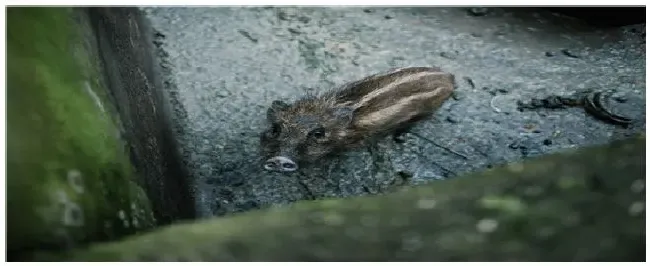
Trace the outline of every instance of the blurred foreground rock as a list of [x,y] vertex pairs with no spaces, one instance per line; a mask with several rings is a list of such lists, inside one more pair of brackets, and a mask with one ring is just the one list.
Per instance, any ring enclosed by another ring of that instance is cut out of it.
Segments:
[[71,259],[77,261],[642,261],[645,257],[645,136],[606,145],[546,156],[430,184],[386,195],[301,202],[286,208],[271,209],[164,228],[154,232],[112,243],[99,244],[62,256],[40,255],[38,259]]

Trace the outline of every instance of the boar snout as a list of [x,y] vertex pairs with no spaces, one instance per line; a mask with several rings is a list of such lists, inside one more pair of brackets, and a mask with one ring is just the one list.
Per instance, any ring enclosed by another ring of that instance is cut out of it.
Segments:
[[298,168],[298,164],[289,158],[282,156],[275,156],[265,161],[264,166],[265,169],[269,171],[290,172],[296,171]]

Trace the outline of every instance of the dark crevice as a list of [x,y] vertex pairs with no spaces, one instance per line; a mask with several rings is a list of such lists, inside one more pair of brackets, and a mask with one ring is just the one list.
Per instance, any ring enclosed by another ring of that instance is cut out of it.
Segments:
[[[173,123],[169,109],[169,101],[166,97],[160,75],[159,63],[154,54],[153,39],[154,32],[138,8],[99,8],[93,7],[82,9],[88,14],[97,39],[98,48],[103,65],[113,106],[118,107],[118,114],[124,125],[124,138],[131,148],[130,156],[139,178],[138,183],[142,185],[151,202],[156,220],[160,225],[169,224],[177,220],[192,219],[196,217],[193,196],[189,187],[189,178],[178,151],[178,144],[172,128]],[[135,33],[131,24],[137,24]]]

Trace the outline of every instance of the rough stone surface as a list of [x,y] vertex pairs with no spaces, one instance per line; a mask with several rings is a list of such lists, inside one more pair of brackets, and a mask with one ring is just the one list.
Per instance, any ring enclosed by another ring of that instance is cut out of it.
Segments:
[[152,228],[156,224],[150,202],[137,180],[120,136],[120,119],[107,96],[109,94],[104,77],[101,73],[95,41],[88,19],[84,14],[69,8],[23,8],[13,7],[7,9],[7,190],[7,254],[10,261],[35,249],[60,249],[77,247],[87,242],[108,240]]
[[544,156],[441,182],[405,188],[401,191],[384,195],[300,202],[287,207],[253,211],[228,217],[210,219],[182,225],[175,225],[113,243],[99,244],[67,254],[40,254],[39,260],[106,261],[596,261],[645,261],[645,135],[601,147]]
[[[157,41],[167,74],[166,80],[174,105],[183,158],[194,181],[198,216],[219,215],[305,199],[382,193],[400,184],[412,184],[449,178],[456,175],[534,156],[556,152],[568,148],[602,143],[645,130],[645,35],[641,33],[645,25],[603,30],[583,25],[578,21],[539,10],[489,8],[479,16],[469,14],[465,8],[434,7],[430,8],[285,7],[151,8],[144,8],[158,33]],[[292,175],[268,173],[261,169],[257,150],[259,133],[265,128],[264,111],[274,99],[295,99],[310,90],[321,91],[395,66],[439,66],[457,77],[458,92],[438,113],[435,119],[419,124],[401,145],[387,139],[373,151],[357,150],[342,154],[338,160],[327,161]],[[580,109],[548,110],[517,112],[516,101],[556,94],[562,95],[589,88],[615,91],[624,95],[626,102],[611,101],[612,108],[639,121],[635,126],[625,129],[596,120]],[[442,149],[430,141],[467,155],[467,160]]]
[[105,70],[102,74],[106,77],[108,92],[121,120],[121,127],[133,165],[137,171],[138,181],[145,190],[153,205],[153,210],[159,224],[168,224],[176,220],[195,218],[193,194],[188,186],[187,175],[180,160],[176,141],[170,120],[169,101],[159,77],[161,70],[153,46],[153,32],[148,22],[137,8],[114,8],[95,7],[86,9],[97,40],[95,47],[99,50],[102,65]]

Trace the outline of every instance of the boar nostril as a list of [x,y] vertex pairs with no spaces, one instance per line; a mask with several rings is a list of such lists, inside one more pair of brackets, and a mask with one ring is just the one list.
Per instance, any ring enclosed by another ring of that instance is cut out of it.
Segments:
[[264,167],[267,170],[274,171],[278,171],[289,172],[297,170],[298,166],[297,164],[290,159],[286,157],[281,156],[277,156],[270,159],[265,162]]
[[276,163],[273,161],[270,160],[266,162],[265,161],[264,168],[267,170],[275,170],[276,168]]
[[285,170],[292,171],[296,169],[296,164],[292,162],[286,162],[282,163],[282,168]]

